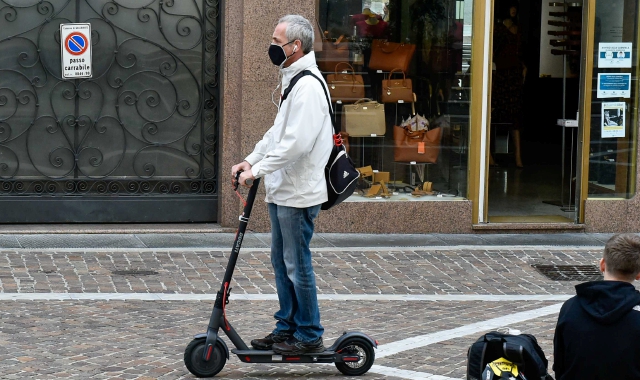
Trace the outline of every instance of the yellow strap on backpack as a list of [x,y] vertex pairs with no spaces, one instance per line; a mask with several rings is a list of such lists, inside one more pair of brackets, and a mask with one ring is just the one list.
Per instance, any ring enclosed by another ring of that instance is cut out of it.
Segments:
[[505,372],[514,376],[517,377],[519,373],[517,365],[510,361],[504,358],[500,358],[488,364],[495,375],[500,376]]

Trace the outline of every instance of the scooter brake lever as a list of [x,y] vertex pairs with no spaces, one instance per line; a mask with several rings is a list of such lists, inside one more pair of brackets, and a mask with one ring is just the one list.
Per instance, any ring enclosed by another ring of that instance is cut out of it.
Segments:
[[227,290],[227,294],[225,298],[225,304],[228,304],[229,302],[230,295],[231,291],[232,288],[230,286]]
[[239,178],[243,170],[239,170],[236,172],[235,179],[233,182],[233,190],[236,191],[238,190],[239,184]]

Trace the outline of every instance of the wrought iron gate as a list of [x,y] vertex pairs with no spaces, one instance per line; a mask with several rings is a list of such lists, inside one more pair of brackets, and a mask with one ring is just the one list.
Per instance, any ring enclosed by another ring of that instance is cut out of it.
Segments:
[[[221,8],[219,0],[0,0],[0,223],[125,222],[160,222],[215,221],[217,213],[218,146]],[[61,76],[60,23],[91,23],[93,77],[89,79],[63,80]]]

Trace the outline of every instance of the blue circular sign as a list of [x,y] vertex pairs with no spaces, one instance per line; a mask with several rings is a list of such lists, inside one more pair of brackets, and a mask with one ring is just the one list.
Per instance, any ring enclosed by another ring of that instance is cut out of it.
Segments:
[[68,52],[73,55],[80,55],[87,51],[88,45],[88,40],[83,34],[78,32],[74,32],[67,36],[65,43],[65,47]]

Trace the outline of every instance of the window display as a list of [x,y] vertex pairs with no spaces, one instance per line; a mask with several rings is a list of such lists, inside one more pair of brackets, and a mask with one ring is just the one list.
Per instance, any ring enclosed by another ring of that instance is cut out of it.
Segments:
[[316,59],[329,87],[338,125],[342,126],[343,137],[348,143],[349,153],[361,172],[357,192],[347,201],[430,200],[466,198],[470,97],[472,0],[319,0],[318,27],[323,40],[316,44]]

